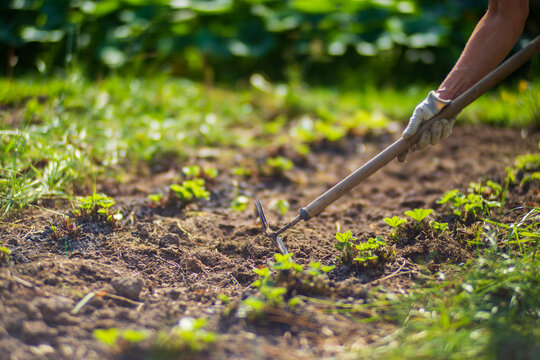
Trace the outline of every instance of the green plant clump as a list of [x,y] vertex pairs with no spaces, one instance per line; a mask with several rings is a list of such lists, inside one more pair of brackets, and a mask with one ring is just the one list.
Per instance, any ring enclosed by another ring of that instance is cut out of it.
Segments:
[[502,191],[501,186],[489,180],[486,184],[478,183],[472,183],[470,184],[466,195],[460,192],[456,189],[446,192],[441,199],[436,202],[440,204],[446,204],[453,212],[457,217],[463,221],[473,221],[481,217],[490,217],[492,208],[501,208]]
[[123,329],[113,328],[106,329],[97,329],[93,331],[93,334],[96,339],[109,346],[114,346],[119,345],[120,342],[137,343],[144,340],[149,337],[150,333],[146,330]]
[[93,194],[85,197],[77,197],[77,209],[75,210],[75,214],[81,216],[88,216],[93,219],[103,219],[113,224],[123,219],[123,217],[119,210],[115,213],[111,213],[110,209],[115,203],[114,199],[104,194],[94,192]]
[[177,184],[171,184],[170,189],[178,198],[187,203],[192,201],[195,199],[201,199],[210,200],[210,192],[206,190],[205,185],[205,179],[195,178],[197,179],[183,181],[181,185]]
[[268,158],[266,162],[269,167],[271,168],[274,173],[278,173],[280,174],[292,169],[294,165],[292,161],[282,156],[277,156],[279,157]]
[[333,246],[341,252],[337,257],[338,262],[344,265],[352,265],[359,267],[375,266],[380,264],[394,254],[393,249],[388,246],[386,241],[382,237],[378,236],[374,238],[369,238],[367,241],[359,243],[357,238],[353,236],[351,230],[344,233],[337,232],[336,237],[337,243]]
[[310,262],[306,270],[302,265],[295,263],[290,254],[274,254],[275,262],[269,261],[269,267],[257,268],[252,270],[260,277],[251,285],[258,290],[256,294],[244,300],[238,310],[238,316],[242,318],[247,318],[252,320],[263,317],[265,311],[269,308],[281,308],[286,306],[289,309],[293,309],[302,301],[295,296],[298,294],[324,293],[328,291],[328,286],[325,274],[334,269],[334,266],[323,265],[317,262]]
[[179,322],[177,326],[173,327],[169,332],[158,332],[152,348],[152,352],[158,354],[168,354],[176,357],[182,353],[199,353],[209,348],[217,339],[217,334],[213,332],[204,329],[207,322],[206,319],[199,318],[183,317]]
[[244,211],[247,207],[249,203],[249,197],[248,197],[244,195],[238,195],[240,196],[236,196],[231,204],[231,208],[233,211],[237,211],[239,212]]
[[9,260],[11,255],[11,250],[8,248],[2,245],[1,244],[3,243],[0,242],[0,264],[6,263],[10,261]]

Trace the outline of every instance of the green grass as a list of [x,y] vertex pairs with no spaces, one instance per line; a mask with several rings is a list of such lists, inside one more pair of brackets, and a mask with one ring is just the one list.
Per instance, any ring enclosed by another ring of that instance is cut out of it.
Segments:
[[540,266],[540,256],[531,252],[519,257],[511,257],[503,253],[487,253],[483,256],[465,265],[458,275],[449,280],[433,283],[418,289],[411,295],[393,305],[386,315],[393,319],[399,327],[397,331],[364,350],[359,354],[361,358],[410,359],[462,359],[466,358],[485,359],[510,358],[517,359],[533,359],[540,349],[540,274],[538,270]]
[[[337,89],[267,84],[263,87],[256,81],[244,89],[209,87],[188,80],[175,78],[148,78],[144,79],[111,77],[91,83],[75,72],[65,77],[42,78],[0,79],[0,217],[43,198],[88,193],[95,182],[107,177],[122,179],[122,173],[136,171],[145,165],[150,169],[176,156],[179,162],[194,150],[203,147],[233,148],[251,146],[263,147],[291,143],[300,153],[309,151],[311,145],[322,140],[338,141],[350,132],[362,132],[386,128],[401,129],[416,104],[425,96],[429,88],[412,87],[405,90],[367,88],[361,91],[341,91]],[[538,120],[539,81],[493,92],[464,111],[463,118],[507,125],[524,126]]]

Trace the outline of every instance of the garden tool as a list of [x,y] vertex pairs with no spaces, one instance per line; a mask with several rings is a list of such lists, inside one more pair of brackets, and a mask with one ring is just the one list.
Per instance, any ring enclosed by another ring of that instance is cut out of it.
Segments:
[[414,136],[408,139],[400,138],[355,171],[300,210],[297,216],[277,231],[273,232],[268,223],[262,206],[259,200],[255,202],[257,213],[260,219],[265,233],[282,254],[289,253],[279,236],[301,220],[307,221],[321,213],[326,208],[399,155],[407,150],[417,142],[422,132],[431,127],[432,122],[442,119],[449,119],[457,115],[462,110],[526,62],[540,51],[540,36],[537,37],[508,59],[473,86],[446,106],[440,112],[424,123]]

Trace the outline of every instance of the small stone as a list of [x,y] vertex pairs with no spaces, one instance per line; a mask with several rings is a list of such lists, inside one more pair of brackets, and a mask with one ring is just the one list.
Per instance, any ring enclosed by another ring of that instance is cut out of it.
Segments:
[[160,238],[159,243],[160,246],[163,247],[174,246],[178,247],[180,242],[180,237],[178,234],[172,233],[168,233],[170,234],[166,234]]
[[113,286],[116,291],[118,295],[134,300],[138,300],[140,293],[142,290],[144,285],[144,281],[142,279],[134,277],[117,277],[112,279],[111,285]]

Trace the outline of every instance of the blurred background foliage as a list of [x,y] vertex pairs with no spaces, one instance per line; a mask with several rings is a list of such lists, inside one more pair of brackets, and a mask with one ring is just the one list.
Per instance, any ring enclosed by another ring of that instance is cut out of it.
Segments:
[[[2,0],[0,4],[0,55],[0,74],[11,76],[23,73],[37,72],[47,75],[75,66],[93,79],[112,73],[135,75],[170,74],[209,82],[239,83],[247,80],[252,73],[259,72],[273,80],[291,82],[308,79],[313,83],[327,84],[335,83],[356,85],[364,83],[402,85],[421,80],[437,82],[446,74],[455,61],[473,28],[487,7],[487,0],[287,0]],[[531,16],[523,42],[536,35],[539,22]]]

